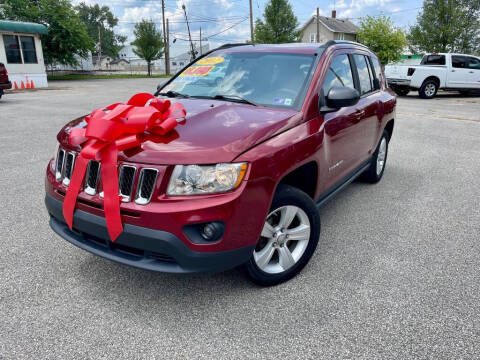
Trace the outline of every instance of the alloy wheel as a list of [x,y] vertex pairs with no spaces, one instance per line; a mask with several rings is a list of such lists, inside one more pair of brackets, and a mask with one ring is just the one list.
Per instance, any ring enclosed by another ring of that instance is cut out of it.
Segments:
[[263,271],[270,274],[279,274],[293,267],[300,259],[304,253],[308,245],[311,231],[309,219],[307,215],[301,208],[291,205],[287,205],[276,209],[268,215],[262,231],[260,240],[254,252],[254,260],[257,266]]
[[383,137],[380,144],[378,153],[377,157],[376,170],[377,176],[380,175],[385,165],[386,154],[387,150],[387,142],[385,137]]

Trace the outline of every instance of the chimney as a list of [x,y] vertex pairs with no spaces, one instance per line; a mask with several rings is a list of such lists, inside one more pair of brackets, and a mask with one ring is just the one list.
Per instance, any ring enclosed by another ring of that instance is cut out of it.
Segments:
[[336,16],[336,11],[334,8],[332,11],[332,18],[334,18],[335,20]]

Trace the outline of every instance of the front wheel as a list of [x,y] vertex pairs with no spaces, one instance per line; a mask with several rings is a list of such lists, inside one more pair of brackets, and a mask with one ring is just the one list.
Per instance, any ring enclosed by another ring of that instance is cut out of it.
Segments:
[[311,198],[299,189],[286,185],[279,185],[268,214],[259,240],[251,258],[246,265],[246,269],[252,281],[261,286],[270,286],[279,284],[292,278],[303,269],[313,255],[318,243],[320,232],[320,218],[317,207]]

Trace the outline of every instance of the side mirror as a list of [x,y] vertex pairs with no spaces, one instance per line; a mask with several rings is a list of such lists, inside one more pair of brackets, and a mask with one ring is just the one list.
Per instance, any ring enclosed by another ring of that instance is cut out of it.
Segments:
[[360,99],[360,95],[358,91],[349,87],[343,86],[344,87],[336,86],[331,88],[327,96],[326,101],[327,108],[321,108],[321,111],[324,112],[335,111],[343,107],[347,107],[356,105]]

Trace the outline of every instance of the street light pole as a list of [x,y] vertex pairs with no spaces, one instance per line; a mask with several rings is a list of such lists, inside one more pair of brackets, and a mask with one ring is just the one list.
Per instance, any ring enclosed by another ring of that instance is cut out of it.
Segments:
[[189,38],[191,50],[191,59],[194,60],[195,60],[196,56],[195,57],[195,52],[191,36],[188,19],[186,11],[186,9],[185,5],[182,5],[182,10],[183,8],[185,16],[188,32]]
[[254,35],[253,18],[252,1],[253,0],[249,0],[250,14],[250,24],[251,38],[251,42],[254,43]]
[[169,50],[168,46],[166,30],[165,15],[165,2],[166,1],[162,0],[162,13],[163,33],[163,37],[165,53],[165,70],[166,74],[170,74],[169,67]]
[[165,71],[168,76],[170,73],[170,58],[169,39],[169,20],[167,17],[166,22],[166,35],[165,52],[165,56],[166,66]]

